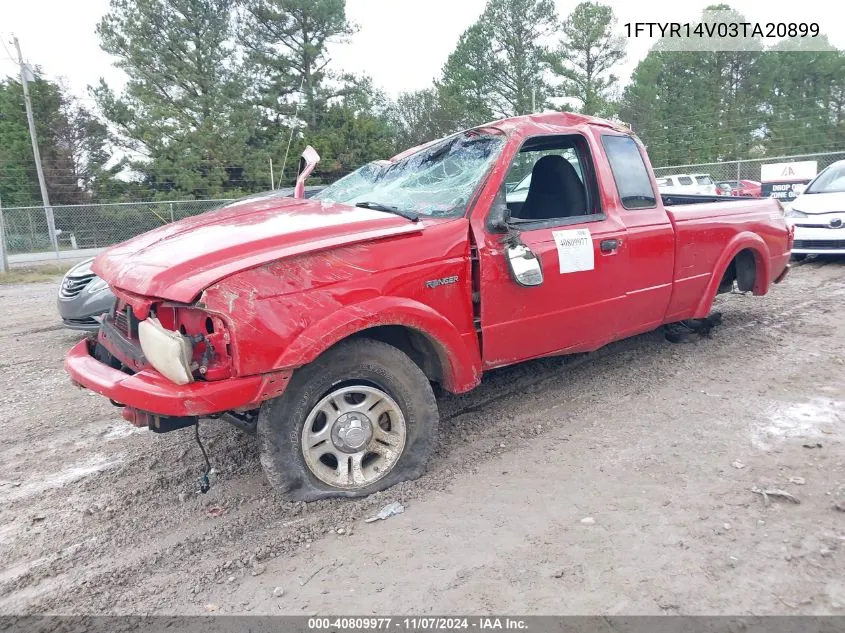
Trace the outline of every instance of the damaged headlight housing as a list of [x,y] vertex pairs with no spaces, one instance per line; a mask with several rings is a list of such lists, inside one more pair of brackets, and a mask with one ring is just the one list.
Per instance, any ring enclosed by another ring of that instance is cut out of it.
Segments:
[[141,348],[149,364],[164,376],[179,386],[190,383],[194,380],[191,368],[193,349],[190,339],[178,332],[165,329],[157,318],[151,316],[138,324],[138,335]]
[[89,284],[87,288],[87,293],[94,294],[109,288],[108,284],[103,278],[95,277]]

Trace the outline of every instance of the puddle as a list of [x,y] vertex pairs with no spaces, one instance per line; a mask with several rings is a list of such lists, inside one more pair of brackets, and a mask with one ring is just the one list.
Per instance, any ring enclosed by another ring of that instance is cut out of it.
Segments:
[[29,478],[24,474],[21,486],[9,489],[0,488],[0,502],[7,502],[34,495],[49,489],[58,488],[96,472],[103,470],[117,463],[122,459],[122,455],[111,454],[107,456],[98,454],[90,458],[67,467],[60,471],[48,474],[38,478]]
[[777,443],[794,438],[798,439],[819,440],[823,438],[841,437],[845,428],[845,402],[830,398],[818,397],[805,402],[783,406],[770,411],[767,421],[752,423],[752,443],[756,448],[767,450]]

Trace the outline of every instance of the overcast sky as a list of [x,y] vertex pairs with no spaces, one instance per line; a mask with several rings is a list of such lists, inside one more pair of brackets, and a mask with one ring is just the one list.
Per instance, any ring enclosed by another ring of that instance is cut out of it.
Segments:
[[[400,92],[425,88],[435,78],[462,31],[474,22],[482,11],[486,0],[347,0],[347,15],[361,28],[348,44],[335,47],[333,51],[334,68],[371,75],[376,85],[393,97]],[[122,84],[122,73],[113,67],[111,58],[99,48],[95,27],[108,8],[109,0],[0,0],[0,35],[7,49],[0,47],[0,76],[17,73],[13,63],[14,49],[9,42],[12,32],[18,36],[27,62],[41,66],[50,79],[64,78],[78,97],[88,98],[87,87],[103,77],[113,86]],[[831,0],[735,0],[728,3],[744,14],[750,22],[818,22],[835,46],[845,50],[845,26],[840,19],[842,11],[832,9],[836,3]],[[620,26],[626,22],[693,21],[712,0],[604,0],[615,9]],[[628,59],[619,73],[626,81],[638,61],[644,57],[653,41],[642,37],[628,40]],[[555,0],[560,16],[568,15],[579,0]]]

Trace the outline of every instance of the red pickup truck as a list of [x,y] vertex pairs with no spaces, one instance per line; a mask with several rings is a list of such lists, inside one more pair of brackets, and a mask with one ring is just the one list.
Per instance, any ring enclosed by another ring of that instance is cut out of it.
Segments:
[[[122,405],[125,418],[159,433],[196,424],[200,418],[221,418],[258,433],[261,461],[270,482],[294,499],[310,500],[331,496],[363,496],[421,474],[435,444],[439,416],[431,383],[457,394],[477,387],[485,371],[534,358],[595,350],[610,342],[670,324],[708,317],[715,295],[734,286],[761,296],[787,273],[792,238],[777,200],[660,195],[643,145],[622,125],[574,114],[554,113],[506,119],[454,135],[359,169],[309,199],[254,198],[162,227],[107,250],[93,264],[94,271],[108,282],[118,300],[97,334],[70,349],[65,363],[73,381]],[[523,180],[531,173],[527,193],[509,201],[504,183]],[[316,158],[304,158],[299,189]]]

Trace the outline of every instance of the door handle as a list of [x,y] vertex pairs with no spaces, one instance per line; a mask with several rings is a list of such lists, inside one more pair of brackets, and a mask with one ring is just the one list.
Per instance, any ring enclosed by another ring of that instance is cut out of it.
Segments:
[[600,250],[604,253],[608,253],[614,251],[620,246],[621,240],[613,239],[608,239],[600,241]]

